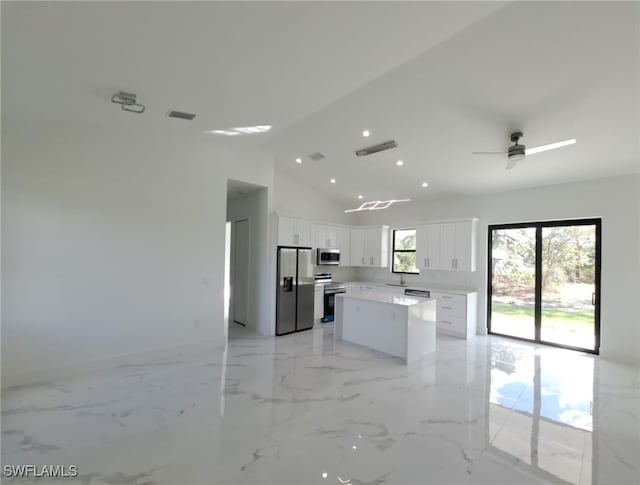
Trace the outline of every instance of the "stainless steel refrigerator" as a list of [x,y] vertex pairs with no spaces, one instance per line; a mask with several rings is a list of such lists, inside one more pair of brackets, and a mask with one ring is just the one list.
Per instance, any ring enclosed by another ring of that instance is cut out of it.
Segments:
[[314,321],[314,263],[312,248],[278,247],[277,260],[277,289],[276,312],[276,335],[283,335],[298,331],[312,329]]

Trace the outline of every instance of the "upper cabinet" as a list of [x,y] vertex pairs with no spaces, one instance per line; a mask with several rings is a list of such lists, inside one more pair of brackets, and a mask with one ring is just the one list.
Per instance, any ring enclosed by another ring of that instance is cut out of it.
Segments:
[[351,266],[382,267],[388,267],[389,226],[379,226],[375,227],[351,228],[351,256],[350,260]]
[[319,248],[338,248],[337,236],[338,230],[337,226],[320,225],[314,224],[313,228],[314,238],[314,247]]
[[416,258],[419,269],[430,270],[435,269],[453,271],[476,271],[475,255],[476,249],[476,220],[474,220],[427,224],[417,227],[417,235]]
[[337,227],[336,231],[337,237],[337,247],[340,251],[340,266],[351,266],[351,232],[350,228],[346,227]]
[[312,246],[311,235],[311,225],[309,221],[280,216],[278,219],[278,245],[287,246]]
[[440,265],[441,225],[434,223],[421,225],[416,227],[416,267],[420,270],[441,269]]

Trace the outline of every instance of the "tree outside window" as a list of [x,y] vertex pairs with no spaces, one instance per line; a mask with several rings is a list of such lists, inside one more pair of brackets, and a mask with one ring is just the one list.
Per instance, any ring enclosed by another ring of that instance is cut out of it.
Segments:
[[407,273],[418,274],[419,272],[416,266],[416,229],[393,230],[393,254],[392,273]]

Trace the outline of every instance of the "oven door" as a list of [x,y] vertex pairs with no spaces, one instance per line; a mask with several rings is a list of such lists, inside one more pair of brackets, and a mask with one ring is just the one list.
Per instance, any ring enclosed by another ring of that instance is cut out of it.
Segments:
[[345,293],[345,290],[340,290],[336,291],[325,291],[324,298],[324,314],[321,320],[324,323],[333,322],[335,318],[335,295],[341,293]]
[[340,250],[331,248],[325,249],[317,248],[317,265],[340,265]]

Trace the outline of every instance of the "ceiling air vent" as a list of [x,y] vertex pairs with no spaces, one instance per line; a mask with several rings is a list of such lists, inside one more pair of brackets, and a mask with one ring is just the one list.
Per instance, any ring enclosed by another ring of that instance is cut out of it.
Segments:
[[323,154],[319,152],[317,152],[310,154],[308,157],[315,161],[318,161],[322,159],[327,158]]
[[380,144],[358,150],[354,153],[360,157],[369,155],[390,149],[394,148],[398,146],[397,142],[395,140],[391,140]]
[[195,114],[183,112],[172,110],[171,109],[168,113],[168,117],[170,117],[188,120],[192,120],[195,118]]

